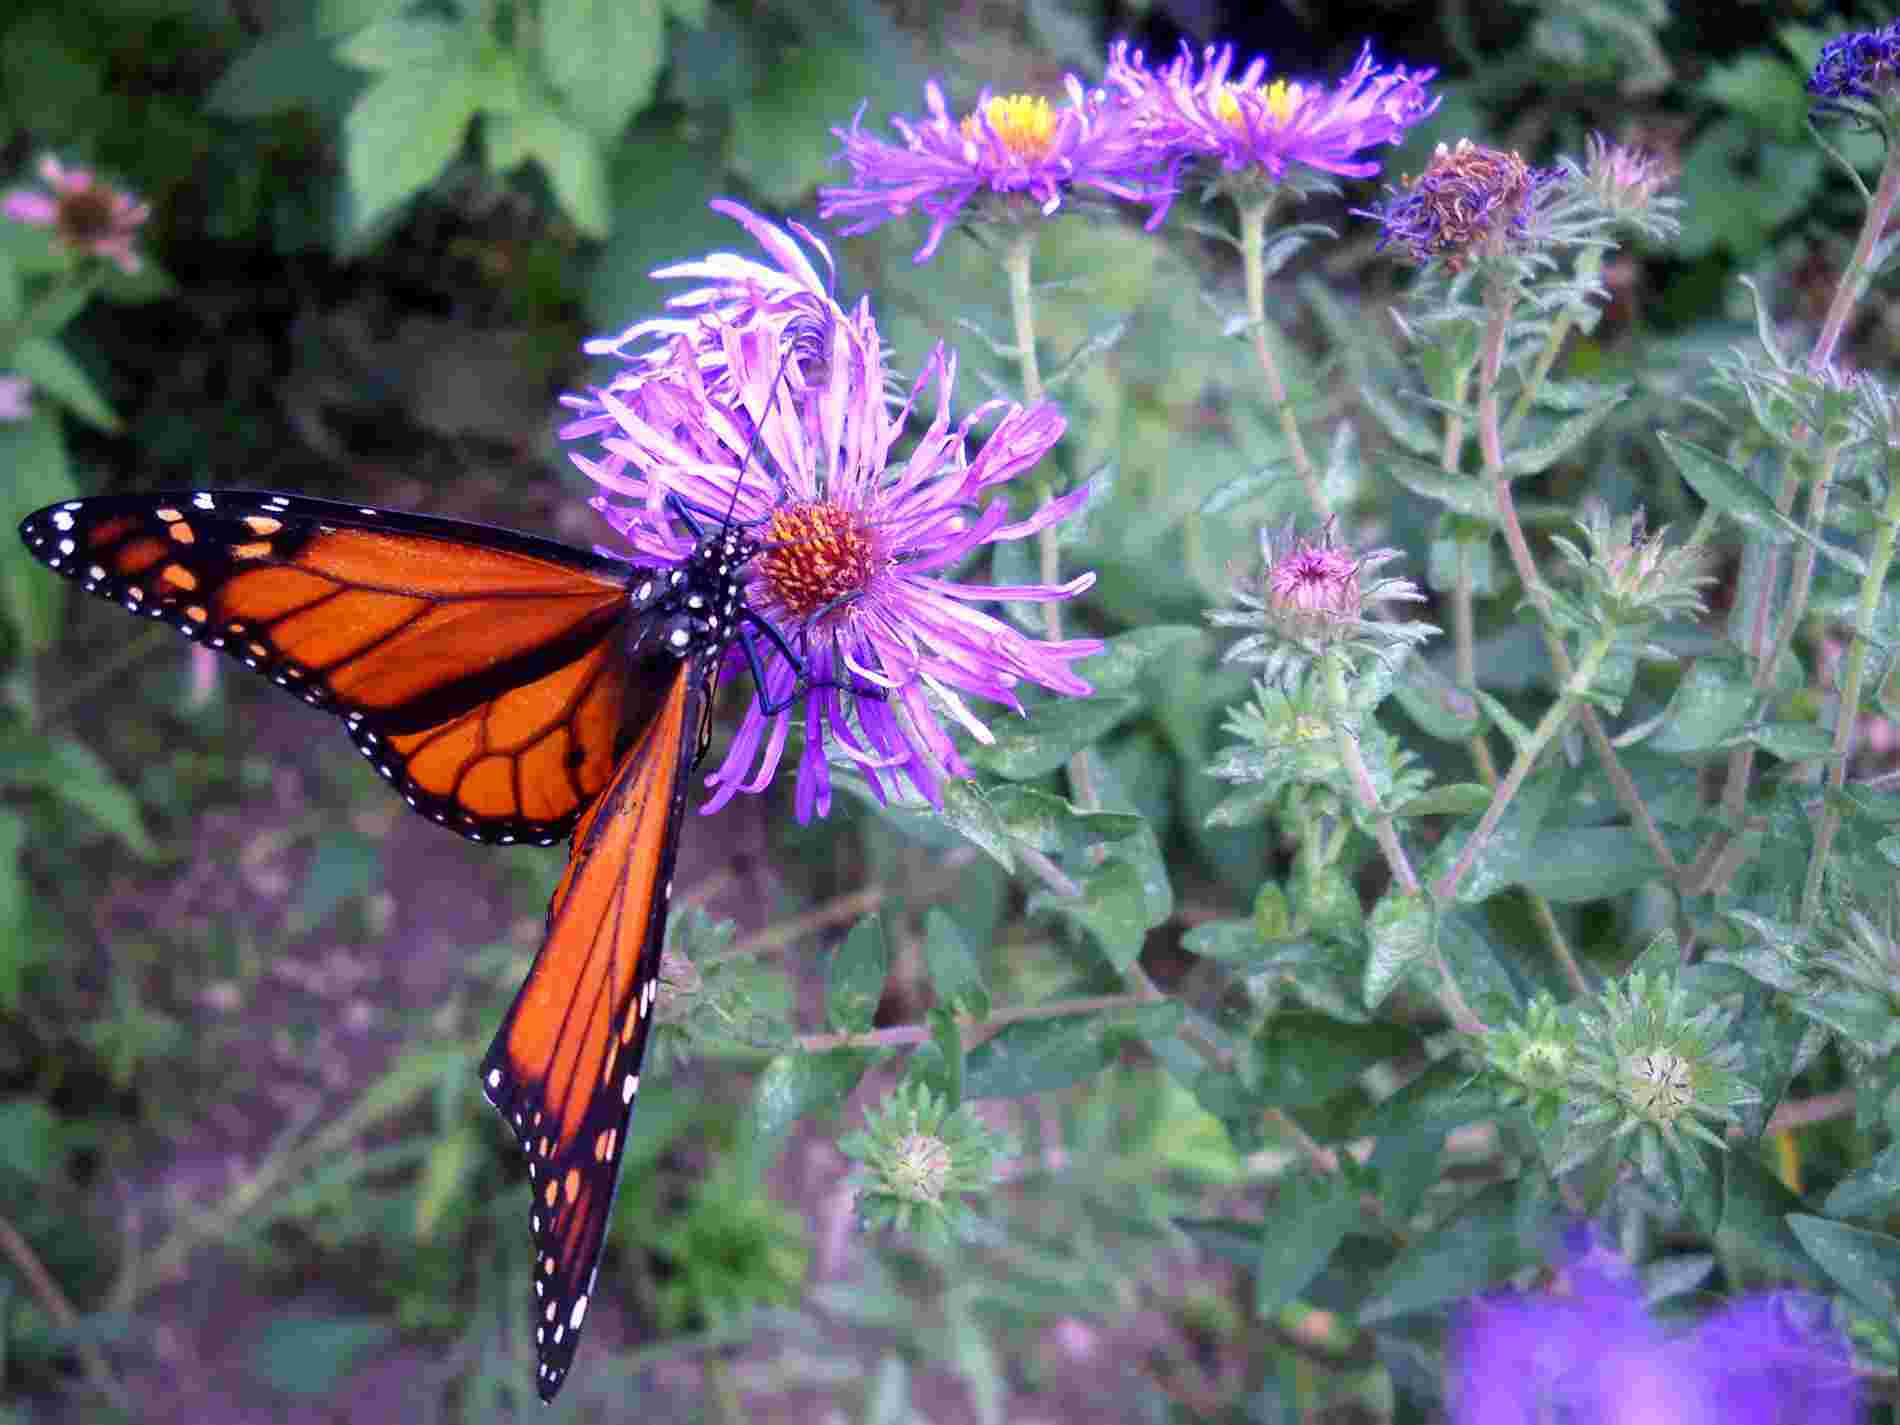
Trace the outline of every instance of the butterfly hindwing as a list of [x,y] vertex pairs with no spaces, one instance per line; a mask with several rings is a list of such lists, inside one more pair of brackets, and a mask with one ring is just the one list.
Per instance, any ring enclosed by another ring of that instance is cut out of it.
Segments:
[[568,864],[551,901],[545,940],[481,1067],[486,1095],[514,1129],[529,1162],[538,1392],[552,1400],[571,1366],[609,1225],[622,1156],[652,1018],[675,854],[691,768],[697,759],[716,654],[669,662],[672,676],[605,791],[576,827]]
[[21,536],[38,557],[94,594],[180,629],[341,719],[364,754],[418,812],[475,840],[553,843],[566,834],[608,781],[621,750],[627,710],[624,641],[630,566],[511,530],[289,495],[224,490],[96,497],[47,507],[22,522]]

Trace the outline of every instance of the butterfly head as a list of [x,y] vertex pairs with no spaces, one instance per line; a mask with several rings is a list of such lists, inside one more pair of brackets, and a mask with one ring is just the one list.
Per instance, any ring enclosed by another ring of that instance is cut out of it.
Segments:
[[636,570],[629,583],[628,598],[639,618],[634,623],[636,642],[643,648],[658,648],[679,659],[727,645],[737,634],[745,602],[746,567],[758,552],[758,542],[738,527],[725,527],[702,535],[687,558],[672,568]]

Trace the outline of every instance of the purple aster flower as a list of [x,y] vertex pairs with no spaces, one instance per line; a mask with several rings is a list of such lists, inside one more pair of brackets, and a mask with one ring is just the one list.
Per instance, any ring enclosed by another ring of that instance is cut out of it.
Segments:
[[1056,105],[1045,98],[1021,94],[994,98],[986,88],[969,114],[953,119],[940,86],[934,80],[926,85],[928,118],[918,123],[898,116],[891,121],[904,142],[895,144],[865,132],[861,105],[849,130],[834,130],[853,175],[853,185],[820,189],[820,215],[827,219],[843,214],[851,220],[845,235],[863,232],[918,208],[930,218],[929,234],[913,260],[920,263],[933,256],[945,232],[981,194],[1026,198],[1044,218],[1057,212],[1070,189],[1081,186],[1152,207],[1148,229],[1160,225],[1175,191],[1158,153],[1141,135],[1133,109],[1100,90],[1086,90],[1073,74],[1066,79],[1067,103]]
[[1385,68],[1375,64],[1367,44],[1351,69],[1331,90],[1319,83],[1265,78],[1267,61],[1256,57],[1238,77],[1229,77],[1235,54],[1232,45],[1207,48],[1199,70],[1186,46],[1179,57],[1159,72],[1146,69],[1142,54],[1119,41],[1111,47],[1107,81],[1140,106],[1150,144],[1218,160],[1226,171],[1262,168],[1277,182],[1293,163],[1347,177],[1367,177],[1379,172],[1379,163],[1358,157],[1367,147],[1401,142],[1409,128],[1433,112],[1440,101],[1425,90],[1436,69]]
[[101,181],[89,168],[66,168],[58,159],[49,155],[42,158],[37,171],[51,193],[19,188],[7,194],[0,208],[9,218],[25,224],[53,229],[60,241],[72,252],[111,260],[127,274],[138,272],[142,261],[132,246],[138,230],[150,214],[149,206]]
[[1475,1301],[1453,1339],[1452,1418],[1456,1425],[1542,1425],[1553,1420],[1575,1425],[1852,1425],[1858,1415],[1858,1391],[1848,1352],[1811,1300],[1788,1292],[1742,1298],[1685,1331],[1670,1332],[1647,1313],[1631,1268],[1585,1233],[1564,1272],[1569,1294],[1495,1295]]
[[1806,88],[1820,101],[1816,107],[1817,113],[1849,112],[1853,100],[1877,106],[1900,95],[1900,20],[1881,28],[1841,35],[1824,46]]
[[[1092,574],[1059,586],[971,586],[946,572],[986,544],[1028,537],[1077,510],[1088,493],[1080,489],[1015,522],[998,494],[1056,443],[1065,425],[1057,408],[986,405],[957,423],[949,415],[955,361],[939,347],[903,405],[890,401],[883,352],[867,303],[847,314],[832,302],[789,236],[735,205],[723,205],[779,263],[777,269],[724,256],[666,271],[711,280],[683,299],[697,315],[686,328],[656,333],[663,348],[626,353],[626,334],[608,345],[629,363],[608,385],[564,402],[580,414],[560,434],[592,445],[570,457],[608,492],[593,503],[646,562],[676,564],[692,546],[667,499],[749,526],[764,543],[748,583],[748,602],[796,650],[797,662],[763,641],[763,700],[755,695],[722,765],[711,774],[708,811],[769,784],[782,759],[793,717],[802,718],[806,741],[797,771],[796,810],[801,821],[830,808],[829,748],[857,764],[880,799],[908,786],[937,804],[942,777],[969,774],[943,722],[947,716],[982,741],[990,734],[964,700],[973,695],[1021,711],[1016,689],[1025,680],[1070,696],[1092,691],[1067,665],[1102,650],[1098,640],[1033,640],[975,604],[996,600],[1043,601],[1073,597],[1093,584]],[[935,384],[935,414],[907,458],[891,455],[912,411]],[[974,429],[1001,410],[1000,421],[973,452]],[[763,702],[783,703],[802,687],[806,696],[782,712],[766,714]]]
[[31,395],[34,385],[28,377],[14,375],[0,376],[0,423],[15,423],[29,419],[31,415]]
[[1441,143],[1423,173],[1406,179],[1390,203],[1367,215],[1378,218],[1384,229],[1379,242],[1380,250],[1394,241],[1407,248],[1421,266],[1437,257],[1455,272],[1472,258],[1528,242],[1539,199],[1558,175],[1553,171],[1533,169],[1517,154],[1476,145],[1462,138],[1454,148]]

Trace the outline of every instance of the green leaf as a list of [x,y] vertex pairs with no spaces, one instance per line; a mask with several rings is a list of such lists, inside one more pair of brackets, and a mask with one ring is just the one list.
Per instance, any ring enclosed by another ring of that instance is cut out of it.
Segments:
[[343,903],[369,893],[381,881],[382,851],[376,843],[346,829],[324,833],[317,841],[315,853],[290,917],[290,933],[303,934],[320,924]]
[[1800,1208],[1800,1199],[1748,1152],[1731,1151],[1721,1156],[1721,1207],[1715,1242],[1725,1260],[1736,1264],[1733,1270],[1767,1274],[1779,1279],[1804,1277],[1810,1272],[1798,1242],[1786,1223],[1787,1214]]
[[595,138],[548,105],[532,100],[519,113],[490,116],[483,129],[491,169],[504,174],[532,159],[540,165],[561,208],[583,234],[598,239],[606,237],[611,225],[605,164]]
[[242,119],[260,119],[303,107],[324,118],[340,118],[363,81],[338,59],[334,39],[312,24],[294,24],[270,31],[231,63],[204,101],[213,114]]
[[1213,960],[1227,962],[1246,962],[1262,956],[1269,949],[1252,919],[1205,922],[1182,935],[1182,947],[1191,953]]
[[1338,1095],[1367,1069],[1418,1047],[1416,1036],[1398,1026],[1383,1024],[1347,1024],[1301,1010],[1274,1015],[1261,1026],[1253,1045],[1254,1078],[1264,1101],[1283,1108],[1294,1109],[1319,1106]]
[[1091,934],[1111,964],[1124,973],[1139,956],[1147,931],[1159,922],[1150,918],[1142,877],[1136,867],[1121,859],[1108,859],[1081,881],[1081,895],[1072,897],[1042,891],[1031,897],[1028,908],[1032,912],[1052,911],[1078,923]]
[[853,1049],[818,1053],[792,1052],[776,1056],[759,1075],[748,1112],[741,1121],[735,1151],[742,1179],[759,1175],[798,1119],[821,1108],[841,1105],[876,1056],[866,1051]]
[[968,760],[1009,780],[1022,781],[1041,777],[1064,766],[1070,758],[1126,719],[1139,705],[1133,697],[1097,696],[1085,699],[1052,699],[1028,710],[1026,717],[992,722],[993,744],[972,748]]
[[1730,516],[1746,528],[1781,545],[1797,539],[1809,545],[1815,552],[1857,575],[1866,573],[1864,561],[1850,549],[1838,548],[1815,538],[1776,509],[1773,503],[1743,471],[1703,447],[1661,431],[1657,436],[1687,483],[1711,506]]
[[1606,898],[1638,887],[1664,874],[1649,845],[1634,828],[1619,826],[1549,828],[1538,839],[1519,870],[1518,883],[1534,893],[1560,903],[1577,903]]
[[1487,487],[1477,477],[1459,472],[1446,472],[1438,462],[1391,452],[1382,459],[1382,467],[1401,485],[1431,502],[1443,505],[1452,512],[1474,520],[1495,522],[1495,513]]
[[1488,808],[1495,795],[1492,789],[1483,784],[1469,783],[1445,784],[1412,799],[1396,810],[1394,815],[1399,818],[1413,818],[1431,815],[1450,815],[1467,816],[1478,815]]
[[632,116],[651,102],[665,56],[665,27],[660,0],[543,0],[539,29],[544,73],[564,98],[566,108],[594,140],[604,144],[618,138]]
[[20,373],[31,378],[37,388],[95,428],[112,434],[122,429],[120,420],[86,374],[57,343],[49,339],[34,338],[23,342],[14,352],[12,363]]
[[1113,1011],[1010,1023],[966,1055],[964,1093],[967,1099],[1019,1097],[1068,1087],[1106,1068],[1129,1038],[1150,1038],[1171,1034],[1184,1018],[1181,1006],[1170,1001]]
[[1515,478],[1541,473],[1570,453],[1614,412],[1627,396],[1629,388],[1623,387],[1612,392],[1599,394],[1599,403],[1592,409],[1562,421],[1542,440],[1513,451],[1504,461],[1504,472],[1508,477]]
[[29,1183],[50,1186],[62,1165],[64,1135],[60,1120],[48,1107],[35,1099],[17,1097],[0,1100],[0,1172],[11,1172]]
[[1420,893],[1407,894],[1393,887],[1382,898],[1365,924],[1371,941],[1364,982],[1365,1003],[1369,1009],[1377,1009],[1406,970],[1429,959],[1434,949],[1432,908],[1428,899]]
[[809,44],[781,51],[761,86],[742,99],[733,111],[728,160],[730,167],[764,198],[777,205],[801,201],[815,185],[826,178],[837,145],[830,128],[845,121],[878,82],[870,57],[852,45]]
[[144,860],[154,859],[158,853],[143,825],[138,806],[130,792],[122,786],[89,748],[71,739],[49,739],[40,735],[16,731],[0,739],[0,783],[36,787],[85,815],[118,837],[133,854]]
[[1072,671],[1092,685],[1097,695],[1127,691],[1158,659],[1166,659],[1172,664],[1187,659],[1198,659],[1204,656],[1208,639],[1205,631],[1190,625],[1153,625],[1107,639],[1103,653],[1072,664]]
[[483,98],[475,66],[467,59],[395,70],[376,78],[351,110],[344,123],[345,167],[353,205],[352,228],[359,236],[438,179],[460,153],[469,124]]
[[1888,1321],[1900,1316],[1900,1238],[1856,1228],[1814,1216],[1793,1212],[1786,1221],[1810,1257],[1827,1277],[1877,1318]]
[[387,1342],[393,1334],[389,1322],[375,1318],[322,1316],[291,1312],[267,1314],[250,1354],[251,1371],[264,1383],[288,1395],[314,1397],[330,1394],[367,1354]]
[[1775,757],[1788,762],[1828,761],[1834,758],[1833,740],[1827,730],[1811,722],[1772,722],[1753,725],[1731,741],[1735,743],[1754,743]]
[[1359,1316],[1362,1322],[1376,1322],[1441,1306],[1474,1295],[1540,1258],[1534,1236],[1523,1232],[1516,1201],[1517,1185],[1501,1182],[1481,1191],[1433,1233],[1417,1235],[1375,1282]]
[[1015,852],[1012,845],[1012,835],[996,808],[991,791],[972,779],[954,778],[945,781],[942,788],[942,811],[938,814],[925,805],[920,814],[926,818],[935,818],[991,857],[1006,872],[1013,873],[1015,869]]
[[[27,421],[0,425],[0,495],[8,509],[21,514],[77,495],[57,414],[41,408]],[[17,537],[0,538],[0,601],[25,653],[42,653],[53,644],[67,600],[67,582],[42,566]]]
[[1394,698],[1412,721],[1429,736],[1445,742],[1463,742],[1478,733],[1483,725],[1483,718],[1475,701],[1421,658],[1407,658],[1393,689]]
[[1261,1249],[1257,1259],[1255,1280],[1256,1310],[1262,1319],[1271,1320],[1274,1313],[1295,1301],[1321,1271],[1345,1237],[1361,1220],[1359,1188],[1342,1177],[1312,1178],[1293,1176],[1281,1180],[1278,1198],[1267,1210],[1261,1231]]
[[[476,32],[470,28],[429,17],[389,16],[362,27],[336,47],[336,56],[348,65],[369,71],[397,73],[427,71],[466,60],[476,45]],[[338,30],[325,26],[326,32],[334,34]]]
[[950,915],[940,908],[932,907],[925,915],[923,949],[925,963],[939,1002],[978,1020],[987,1018],[990,1011],[990,997],[984,983],[979,961],[960,927]]
[[862,918],[831,957],[826,972],[826,1020],[833,1029],[855,1033],[870,1029],[890,969],[890,953],[879,916],[872,914]]
[[1672,754],[1706,751],[1718,748],[1747,721],[1757,696],[1743,661],[1734,655],[1712,654],[1697,658],[1678,685],[1660,720],[1660,727],[1645,743],[1651,751]]
[[1895,1143],[1840,1181],[1825,1200],[1824,1208],[1832,1217],[1882,1218],[1900,1208],[1900,1143]]
[[[27,972],[42,961],[45,951],[52,948],[43,937],[26,933],[27,887],[20,859],[27,835],[26,819],[11,809],[0,809],[0,1011],[16,1011]],[[8,1161],[6,1154],[0,1150],[0,1163]]]
[[1094,846],[1122,841],[1136,834],[1144,824],[1139,814],[1079,810],[1064,798],[1026,786],[1004,785],[989,789],[988,800],[1010,837],[1048,855],[1071,856]]

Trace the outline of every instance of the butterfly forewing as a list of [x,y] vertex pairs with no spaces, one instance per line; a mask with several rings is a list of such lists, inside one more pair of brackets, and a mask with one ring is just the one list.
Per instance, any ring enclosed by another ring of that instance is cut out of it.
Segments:
[[90,591],[139,614],[163,620],[341,718],[361,750],[418,812],[475,840],[552,842],[564,835],[607,783],[624,742],[627,673],[624,651],[629,566],[511,530],[293,496],[238,490],[99,497],[47,507],[22,522],[21,535],[34,554]]

